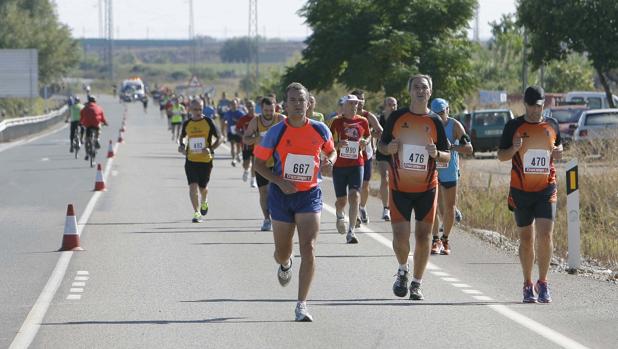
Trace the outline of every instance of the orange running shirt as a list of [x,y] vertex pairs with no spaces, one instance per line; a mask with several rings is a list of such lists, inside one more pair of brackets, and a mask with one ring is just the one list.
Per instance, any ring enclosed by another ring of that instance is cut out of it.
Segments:
[[557,120],[550,118],[544,118],[540,123],[532,123],[525,121],[524,117],[521,116],[510,121],[505,125],[500,142],[500,149],[509,149],[513,144],[514,137],[521,137],[523,141],[520,149],[515,154],[512,159],[511,181],[509,185],[513,188],[528,192],[539,192],[551,185],[556,183],[556,173],[552,156],[553,147],[561,144],[561,139]]
[[428,155],[425,146],[431,142],[435,143],[438,151],[448,151],[449,145],[443,125],[438,116],[433,113],[422,115],[412,113],[408,108],[402,108],[392,113],[386,123],[381,139],[382,144],[388,144],[394,139],[399,140],[401,144],[397,153],[389,157],[390,168],[389,175],[390,181],[389,186],[393,190],[410,193],[418,193],[425,192],[436,187],[438,183],[435,160]]

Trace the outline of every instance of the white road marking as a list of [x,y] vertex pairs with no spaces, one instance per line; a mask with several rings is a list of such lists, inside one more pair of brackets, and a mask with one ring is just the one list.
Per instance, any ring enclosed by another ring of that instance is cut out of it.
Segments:
[[84,282],[73,282],[72,285],[72,287],[85,287],[86,283]]
[[443,277],[441,278],[443,281],[450,282],[459,282],[460,280],[456,278],[452,277]]
[[83,295],[77,294],[70,294],[65,298],[68,300],[80,300],[82,296]]
[[470,289],[463,289],[462,291],[467,294],[475,294],[479,295],[483,293],[482,292],[478,290]]
[[84,292],[84,288],[70,288],[69,292],[72,293],[82,293]]
[[45,157],[41,159],[41,161],[45,161],[43,162],[48,161],[51,160],[47,157]]
[[451,285],[458,288],[471,288],[471,286],[467,284],[461,283],[452,283]]
[[434,271],[430,273],[436,276],[450,276],[450,274],[446,272],[437,271]]
[[[46,313],[66,273],[70,261],[73,255],[73,251],[63,251],[54,269],[42,291],[27,316],[8,349],[20,349],[29,347],[37,334]],[[97,190],[92,196],[82,214],[78,222],[78,231],[82,234],[97,202],[103,192]],[[104,175],[104,181],[106,181],[113,163],[113,158],[107,159],[106,168]],[[89,276],[76,276],[75,281],[87,281]],[[20,144],[27,143],[47,135],[47,134],[19,143]],[[0,149],[0,150],[2,151],[8,148]]]
[[[514,311],[503,305],[489,304],[487,306],[491,309],[550,341],[562,347],[570,349],[583,349],[587,347],[563,335],[558,332],[535,321],[521,314]],[[364,227],[359,230],[359,231],[372,238],[392,250],[392,241],[374,232],[370,228]],[[331,206],[327,204],[323,204],[323,208],[334,216],[336,213],[335,209]],[[472,298],[483,301],[491,301],[493,298],[485,296],[476,295]],[[471,288],[471,286],[464,284],[454,284],[457,285],[465,285],[463,287]],[[429,262],[427,266],[431,265],[435,268],[439,269],[438,267]],[[436,271],[431,273],[435,275]],[[377,236],[380,238],[375,238]]]
[[114,177],[118,175],[120,173],[116,170],[112,170],[111,173],[112,176]]
[[89,272],[87,271],[77,271],[77,273],[75,274],[80,275],[89,275]]

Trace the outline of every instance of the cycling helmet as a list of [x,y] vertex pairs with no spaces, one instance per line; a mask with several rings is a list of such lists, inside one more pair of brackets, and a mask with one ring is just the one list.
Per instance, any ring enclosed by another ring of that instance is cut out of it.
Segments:
[[92,103],[96,102],[96,97],[93,95],[89,95],[88,98],[88,102]]

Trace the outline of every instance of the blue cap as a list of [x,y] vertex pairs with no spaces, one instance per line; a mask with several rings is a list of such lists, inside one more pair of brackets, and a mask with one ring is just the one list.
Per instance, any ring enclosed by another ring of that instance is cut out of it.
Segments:
[[444,111],[449,105],[447,101],[441,98],[437,98],[433,100],[431,104],[431,110],[435,113],[439,113]]

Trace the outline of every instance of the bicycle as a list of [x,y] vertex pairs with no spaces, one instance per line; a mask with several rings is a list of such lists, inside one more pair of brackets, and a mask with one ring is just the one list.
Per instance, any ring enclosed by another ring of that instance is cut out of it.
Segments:
[[95,137],[96,129],[94,128],[88,128],[86,131],[85,149],[86,155],[86,160],[90,160],[90,168],[94,167],[94,161],[96,156],[97,148],[95,145]]
[[81,147],[81,143],[78,130],[77,129],[72,140],[72,146],[75,154],[74,154],[76,159],[78,158],[78,154]]

